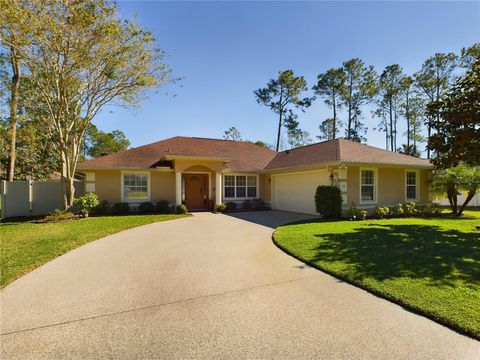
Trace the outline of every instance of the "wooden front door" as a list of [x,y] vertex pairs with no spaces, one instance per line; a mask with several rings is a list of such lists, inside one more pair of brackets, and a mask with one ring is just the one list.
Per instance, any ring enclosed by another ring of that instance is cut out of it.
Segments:
[[184,174],[185,188],[185,199],[186,205],[189,210],[207,209],[208,205],[208,174],[190,174],[186,173],[188,174]]

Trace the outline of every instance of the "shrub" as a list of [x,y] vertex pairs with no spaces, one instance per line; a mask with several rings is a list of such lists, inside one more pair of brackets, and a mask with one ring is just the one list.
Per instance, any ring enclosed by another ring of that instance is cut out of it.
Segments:
[[316,211],[320,214],[325,218],[340,218],[341,214],[342,199],[340,189],[334,186],[325,186],[321,185],[317,187],[315,197]]
[[188,213],[188,209],[187,209],[186,205],[182,204],[176,207],[176,213],[179,214],[186,214]]
[[440,206],[436,204],[432,204],[431,206],[433,214],[436,216],[438,216],[442,214],[443,210],[444,209]]
[[443,210],[439,205],[435,204],[427,204],[422,210],[422,215],[427,217],[436,216],[440,215],[441,214]]
[[253,208],[258,209],[264,209],[266,206],[265,202],[261,199],[259,198],[252,200]]
[[243,201],[242,206],[243,209],[251,209],[253,208],[253,204],[252,200],[248,199],[247,199]]
[[55,209],[51,214],[46,216],[44,220],[46,222],[54,222],[59,221],[70,220],[75,218],[75,216],[72,212],[68,211],[58,210],[60,209]]
[[100,204],[93,209],[93,213],[101,215],[110,213],[111,209],[111,204],[106,200],[104,200],[100,202]]
[[355,207],[351,207],[348,211],[349,216],[351,220],[365,220],[367,216],[367,211],[359,209],[358,209],[354,206]]
[[78,207],[80,211],[80,213],[84,215],[86,217],[88,217],[89,213],[100,204],[98,197],[95,193],[90,192],[78,198],[74,198],[74,205]]
[[142,213],[153,213],[155,210],[155,206],[153,203],[149,202],[144,202],[139,205],[139,212]]
[[374,217],[380,219],[386,218],[390,213],[390,209],[387,207],[377,207],[374,212]]
[[226,206],[226,211],[232,211],[237,209],[237,204],[234,202],[230,201],[225,204]]
[[404,216],[404,210],[402,204],[396,204],[391,210],[391,215],[395,217],[400,217]]
[[414,216],[418,214],[418,210],[417,210],[415,202],[407,202],[402,205],[403,212],[405,216]]
[[215,209],[219,212],[223,212],[221,213],[225,212],[226,208],[227,208],[225,204],[219,204],[218,206],[217,204],[217,209]]
[[112,213],[117,214],[128,214],[130,211],[130,207],[128,203],[124,202],[118,202],[113,205],[111,209]]
[[159,200],[161,201],[157,202],[156,208],[158,212],[164,214],[171,213],[172,211],[172,206],[169,201],[165,200]]

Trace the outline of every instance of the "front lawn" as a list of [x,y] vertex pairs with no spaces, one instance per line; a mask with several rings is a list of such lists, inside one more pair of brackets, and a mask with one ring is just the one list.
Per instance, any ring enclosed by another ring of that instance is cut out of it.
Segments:
[[0,261],[1,266],[0,281],[0,287],[3,287],[22,275],[55,258],[71,250],[89,242],[120,231],[142,225],[155,222],[180,218],[185,215],[133,215],[129,216],[115,216],[93,217],[86,219],[44,223],[39,223],[34,220],[26,221],[7,221],[0,222]]
[[435,218],[429,219],[413,218],[363,221],[311,222],[286,225],[278,228],[274,234],[275,243],[293,256],[331,274],[425,315],[439,322],[480,339],[480,231],[474,229],[480,222],[480,211],[465,211],[466,218]]

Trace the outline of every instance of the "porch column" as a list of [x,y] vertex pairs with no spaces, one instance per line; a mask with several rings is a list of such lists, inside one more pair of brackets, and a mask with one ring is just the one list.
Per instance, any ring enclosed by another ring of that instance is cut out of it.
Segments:
[[222,188],[221,173],[217,172],[215,174],[215,206],[222,204]]
[[180,171],[176,171],[178,172],[175,172],[175,202],[177,206],[182,204],[182,174]]

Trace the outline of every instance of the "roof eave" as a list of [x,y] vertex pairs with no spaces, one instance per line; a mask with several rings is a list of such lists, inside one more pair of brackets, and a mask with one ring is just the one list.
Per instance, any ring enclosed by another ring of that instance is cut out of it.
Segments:
[[324,167],[344,164],[347,165],[363,166],[361,165],[372,166],[390,167],[411,168],[418,168],[433,169],[433,164],[397,164],[391,163],[369,162],[341,161],[331,161],[329,162],[322,162],[300,165],[291,166],[285,167],[280,167],[262,170],[262,173],[283,172],[285,171],[307,169],[317,167]]
[[217,161],[230,162],[232,159],[229,157],[225,157],[205,156],[185,155],[166,155],[162,157],[162,159],[167,160],[183,159],[194,160],[202,160]]

